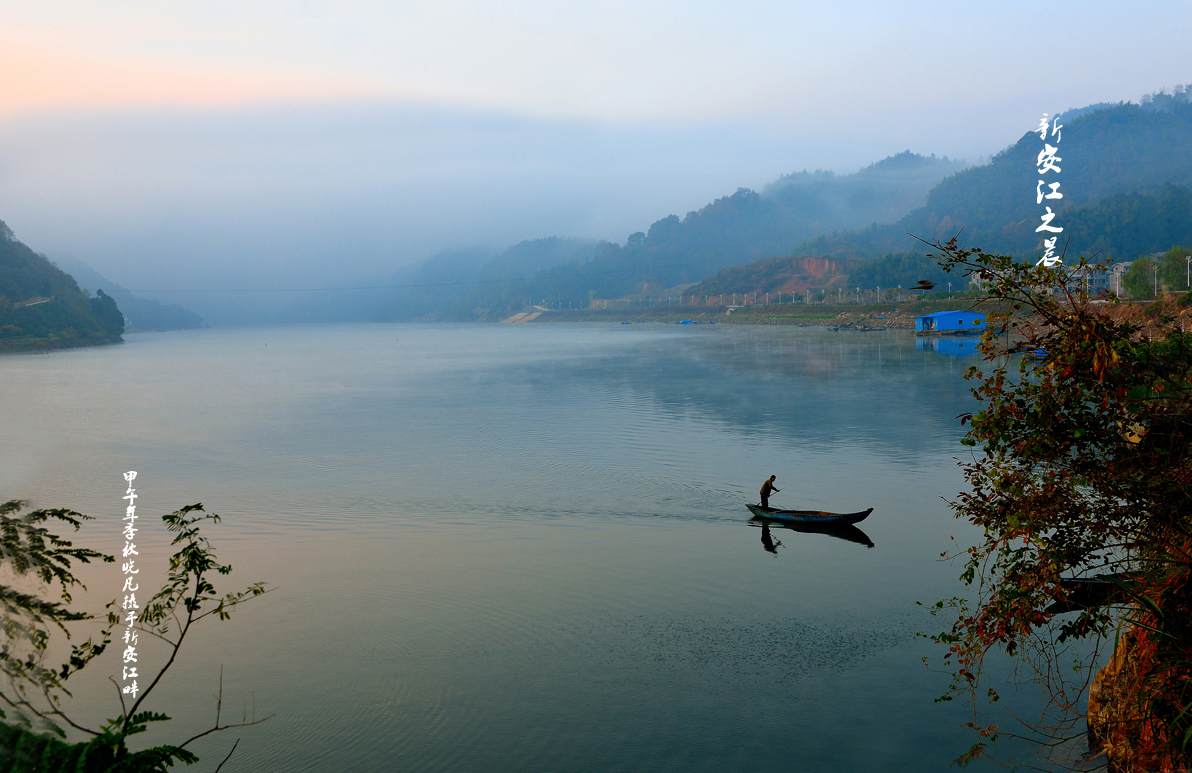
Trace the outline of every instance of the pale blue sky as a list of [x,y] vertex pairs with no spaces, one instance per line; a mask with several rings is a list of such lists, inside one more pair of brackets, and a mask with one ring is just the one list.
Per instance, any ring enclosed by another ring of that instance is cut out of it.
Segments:
[[0,217],[37,250],[73,254],[128,285],[205,282],[214,275],[254,284],[287,264],[294,280],[312,281],[382,273],[438,249],[479,242],[501,245],[554,233],[619,240],[670,212],[681,214],[741,185],[758,187],[786,171],[822,167],[847,172],[902,149],[974,159],[997,152],[1034,125],[1039,114],[1100,101],[1118,101],[1192,80],[1192,1],[1143,4],[917,2],[913,3],[641,2],[242,2],[2,0],[0,31]]

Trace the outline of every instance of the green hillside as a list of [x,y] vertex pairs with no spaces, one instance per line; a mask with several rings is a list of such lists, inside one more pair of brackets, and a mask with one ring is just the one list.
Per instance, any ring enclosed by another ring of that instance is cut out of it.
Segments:
[[682,217],[673,214],[654,223],[647,231],[631,234],[623,244],[554,237],[525,241],[497,254],[479,249],[445,252],[393,276],[392,283],[401,286],[386,294],[371,316],[376,319],[462,319],[503,317],[529,301],[584,305],[593,297],[615,297],[641,288],[644,282],[666,286],[696,282],[722,268],[785,253],[796,243],[826,231],[895,219],[922,204],[933,185],[964,167],[965,163],[907,152],[882,160],[854,174],[841,176],[822,171],[787,174],[758,192],[742,188]]
[[[925,204],[892,223],[821,235],[789,251],[790,258],[766,258],[719,271],[685,292],[700,294],[772,292],[843,286],[862,288],[912,286],[921,279],[960,289],[965,279],[944,274],[925,254],[927,247],[916,238],[945,240],[959,233],[964,243],[1029,259],[1040,252],[1039,208],[1035,195],[1037,155],[1042,144],[1037,134],[1028,133],[985,165],[964,170],[941,181],[927,195]],[[1062,202],[1052,202],[1069,256],[1084,255],[1113,260],[1128,260],[1192,243],[1192,112],[1188,91],[1180,88],[1173,94],[1150,95],[1138,104],[1100,104],[1061,116]],[[842,268],[831,276],[819,275],[807,256],[819,256]],[[587,278],[559,279],[577,284]]]
[[[1157,247],[1147,246],[1159,236],[1152,226],[1166,232],[1179,225],[1165,214],[1180,209],[1180,191],[1192,184],[1192,106],[1185,91],[1152,97],[1139,104],[1121,104],[1063,119],[1061,147],[1063,200],[1052,209],[1058,213],[1056,224],[1065,227],[1063,238],[1073,237],[1069,252],[1084,252],[1111,244],[1115,256],[1126,257],[1172,245],[1167,236],[1158,239]],[[793,253],[868,258],[894,252],[923,250],[914,237],[947,239],[963,231],[962,241],[989,250],[1024,256],[1040,253],[1039,212],[1036,196],[1036,158],[1042,144],[1037,134],[1028,133],[986,165],[966,170],[941,182],[928,194],[927,203],[894,223],[821,236],[797,246]]]
[[[847,284],[855,287],[908,286],[924,278],[942,285],[957,278],[945,276],[923,257],[926,249],[918,239],[947,239],[959,233],[965,243],[1026,258],[1040,253],[1036,162],[1041,143],[1037,134],[1027,133],[983,166],[963,169],[949,161],[903,153],[844,178],[822,173],[787,175],[758,193],[744,188],[695,212],[659,220],[645,233],[632,234],[624,245],[602,243],[591,260],[559,265],[507,290],[504,305],[497,298],[483,305],[500,313],[523,305],[525,297],[581,305],[596,297],[618,297],[642,292],[643,285],[673,288],[699,282],[706,292],[764,292],[768,288],[824,285],[826,277],[804,276],[788,262],[771,260],[777,255],[814,256],[836,260],[880,260],[878,265],[849,267]],[[1062,201],[1052,202],[1072,254],[1099,254],[1101,258],[1128,259],[1192,242],[1192,106],[1187,89],[1151,96],[1136,104],[1099,104],[1061,115]],[[850,221],[865,227],[842,231],[840,224]],[[717,274],[726,268],[750,265],[750,269]],[[916,197],[912,191],[921,185],[931,190]],[[802,234],[820,234],[799,243]],[[844,284],[843,274],[832,281]]]
[[199,315],[176,303],[165,303],[139,297],[124,287],[101,275],[89,266],[77,260],[55,258],[54,262],[61,268],[67,271],[85,291],[91,288],[101,288],[116,301],[125,317],[128,332],[164,331],[202,328],[203,319]]
[[[1192,189],[1164,183],[1150,194],[1128,193],[1111,196],[1094,205],[1076,209],[1065,214],[1065,235],[1071,238],[1067,254],[1094,257],[1098,260],[1133,260],[1139,256],[1169,251],[1174,246],[1192,244]],[[958,291],[968,283],[963,277],[946,274],[925,253],[927,248],[918,242],[919,251],[894,253],[870,260],[842,257],[838,252],[830,259],[848,267],[847,287],[871,288],[910,287],[921,280],[929,280],[944,289],[950,281]],[[788,264],[806,257],[764,260],[723,270],[697,287],[688,289],[688,293],[755,292],[772,292],[781,287],[786,293],[795,290]],[[1004,235],[1001,240],[991,237],[986,242],[970,241],[988,249],[1015,252],[1005,245],[1014,243]],[[832,283],[813,276],[801,277],[805,286],[819,288],[836,287],[843,283],[840,277]]]
[[836,289],[847,286],[848,275],[863,261],[819,258],[815,256],[802,256],[768,259],[722,269],[714,275],[685,290],[685,294],[701,297],[729,294],[756,295],[774,294],[778,293],[800,295],[809,290]]
[[561,263],[519,282],[485,288],[463,307],[495,317],[502,316],[524,305],[527,298],[554,303],[585,305],[594,297],[615,297],[641,291],[643,284],[669,287],[697,282],[721,269],[788,252],[791,246],[815,234],[841,227],[896,218],[924,201],[930,187],[966,165],[946,158],[920,156],[906,151],[845,177],[822,171],[796,173],[779,178],[760,193],[743,188],[681,218],[674,214],[655,222],[648,231],[631,234],[624,245],[604,242],[594,246],[590,257]]
[[1141,255],[1165,251],[1176,245],[1192,245],[1192,190],[1183,186],[1163,184],[1150,193],[1133,192],[1114,195],[1093,206],[1078,209],[1066,215],[1064,236],[1070,237],[1069,255],[1097,255],[1099,259],[1131,260]]
[[73,278],[53,265],[46,257],[37,253],[16,239],[7,225],[0,221],[0,351],[20,351],[119,342],[124,331],[124,318],[115,301],[100,289],[93,299],[82,292]]

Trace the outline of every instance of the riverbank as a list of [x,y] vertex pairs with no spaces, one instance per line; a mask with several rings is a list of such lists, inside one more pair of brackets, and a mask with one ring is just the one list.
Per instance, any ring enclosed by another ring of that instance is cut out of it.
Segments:
[[[913,329],[915,317],[942,311],[972,308],[981,301],[970,298],[955,298],[942,300],[919,300],[900,303],[856,304],[825,304],[779,303],[738,306],[691,306],[669,305],[642,308],[557,310],[529,309],[502,321],[516,324],[574,322],[680,322],[686,320],[703,323],[815,326],[832,326],[862,323],[870,327],[904,329]],[[996,311],[1000,309],[983,307],[981,311]]]
[[100,346],[123,343],[123,338],[119,336],[103,336],[94,334],[87,337],[64,335],[0,337],[0,355],[7,354],[32,353],[45,352],[63,349]]

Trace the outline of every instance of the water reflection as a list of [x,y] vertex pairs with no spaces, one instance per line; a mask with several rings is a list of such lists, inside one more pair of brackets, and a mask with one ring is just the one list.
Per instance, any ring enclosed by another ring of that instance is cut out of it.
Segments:
[[[916,349],[910,333],[844,336],[819,329],[716,326],[411,326],[268,329],[224,330],[136,337],[126,346],[0,359],[8,404],[23,406],[12,448],[39,449],[34,463],[12,453],[0,467],[13,496],[100,513],[110,506],[111,470],[145,468],[154,513],[199,499],[230,517],[218,543],[245,579],[275,582],[280,591],[229,637],[197,640],[182,684],[208,684],[226,661],[241,696],[257,695],[279,718],[245,736],[241,768],[293,773],[339,770],[559,771],[807,771],[943,773],[966,739],[953,707],[931,703],[941,687],[924,677],[918,601],[952,595],[957,570],[934,560],[956,528],[941,500],[964,484],[952,460],[964,431],[954,416],[973,407],[960,361]],[[857,556],[874,542],[857,527],[829,530],[771,524],[759,530],[766,561],[738,530],[761,476],[784,479],[784,504],[847,512],[880,502],[881,517],[866,522],[884,548]],[[101,670],[76,690],[85,714],[103,718],[110,689]],[[204,723],[208,703],[179,704],[176,722]],[[97,544],[118,544],[118,519],[100,518]],[[168,535],[158,535],[154,556],[168,556]]]
[[768,523],[762,522],[762,532],[761,541],[765,550],[773,554],[777,555],[777,547],[783,546],[781,541],[775,541],[772,537]]
[[682,337],[652,337],[604,357],[575,360],[574,366],[534,372],[528,378],[539,394],[563,394],[567,383],[601,384],[607,393],[648,395],[666,416],[710,418],[737,433],[771,435],[820,446],[860,445],[910,461],[955,443],[963,433],[954,417],[972,403],[966,382],[952,369],[952,358],[934,357],[930,348],[922,350],[912,335],[893,330],[882,336],[844,336],[819,329],[739,329],[726,326],[703,329]]
[[931,337],[917,337],[915,341],[916,349],[922,351],[931,351],[942,355],[954,357],[966,357],[979,354],[980,336],[933,336]]
[[780,528],[803,533],[824,535],[845,541],[864,545],[868,548],[873,548],[874,544],[867,534],[855,525],[831,526],[821,526],[792,523],[775,523],[754,518],[748,523],[752,526],[759,526],[763,529],[761,539],[764,549],[768,552],[777,554],[776,548],[782,545],[781,541],[774,540],[770,532],[770,527]]

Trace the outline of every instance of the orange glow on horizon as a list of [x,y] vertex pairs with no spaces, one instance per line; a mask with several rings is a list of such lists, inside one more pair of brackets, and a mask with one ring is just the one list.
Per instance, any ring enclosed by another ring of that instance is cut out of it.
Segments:
[[150,60],[72,52],[60,46],[32,45],[27,37],[0,33],[0,118],[50,109],[134,106],[177,106],[214,107],[264,101],[297,101],[396,96],[394,90],[374,84],[353,83],[320,76]]

